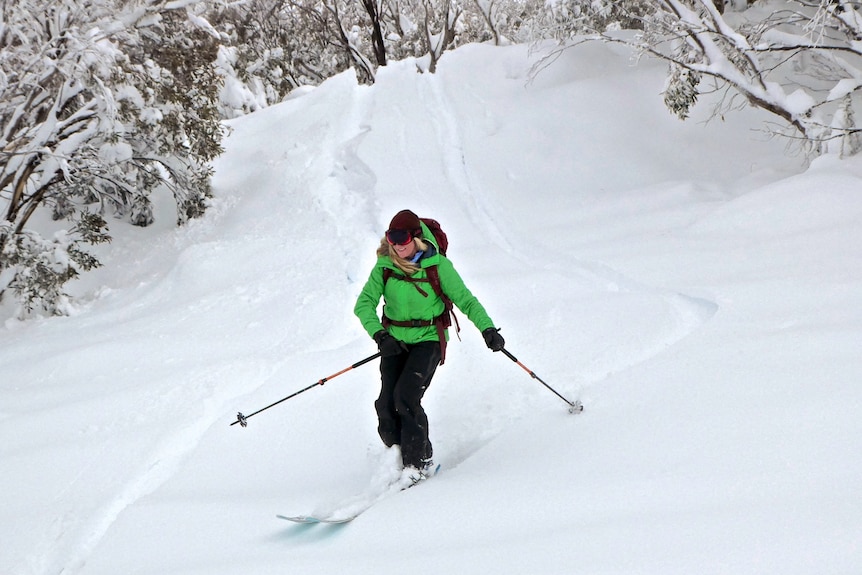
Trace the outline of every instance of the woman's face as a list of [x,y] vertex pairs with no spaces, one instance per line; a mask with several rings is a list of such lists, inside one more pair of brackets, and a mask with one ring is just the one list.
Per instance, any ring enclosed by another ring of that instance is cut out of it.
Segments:
[[411,241],[404,245],[393,245],[394,250],[398,256],[405,259],[409,259],[413,257],[417,250],[416,246],[415,241],[411,240]]

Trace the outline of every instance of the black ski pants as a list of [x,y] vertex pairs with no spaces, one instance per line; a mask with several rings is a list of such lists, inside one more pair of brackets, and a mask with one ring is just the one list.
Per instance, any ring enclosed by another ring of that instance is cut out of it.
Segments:
[[422,468],[430,461],[433,453],[428,431],[428,419],[421,402],[439,363],[441,356],[440,343],[435,341],[406,345],[406,350],[397,355],[382,357],[380,362],[381,378],[381,392],[375,404],[379,422],[378,433],[386,446],[400,445],[403,465]]

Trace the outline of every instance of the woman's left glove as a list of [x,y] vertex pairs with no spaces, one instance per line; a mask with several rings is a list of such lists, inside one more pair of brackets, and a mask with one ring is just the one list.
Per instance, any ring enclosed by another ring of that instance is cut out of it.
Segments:
[[492,327],[484,330],[482,334],[488,348],[495,352],[501,351],[505,345],[505,340],[499,333],[499,329]]

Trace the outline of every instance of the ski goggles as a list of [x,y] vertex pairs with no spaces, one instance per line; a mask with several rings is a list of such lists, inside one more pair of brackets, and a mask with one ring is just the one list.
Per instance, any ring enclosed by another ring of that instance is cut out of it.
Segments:
[[402,230],[394,229],[386,231],[386,238],[389,244],[394,245],[405,245],[409,243],[413,240],[414,236],[412,232],[408,230]]

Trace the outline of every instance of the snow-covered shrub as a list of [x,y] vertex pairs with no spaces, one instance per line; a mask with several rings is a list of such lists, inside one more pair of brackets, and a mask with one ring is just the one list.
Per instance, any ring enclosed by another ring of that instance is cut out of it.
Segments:
[[49,241],[36,232],[26,229],[16,232],[8,222],[0,223],[0,301],[10,292],[14,295],[19,308],[18,317],[25,317],[37,309],[52,315],[66,314],[70,302],[63,291],[63,285],[81,273],[100,266],[97,259],[80,247],[82,243],[96,244],[110,241],[105,221],[96,214],[84,213],[75,228],[69,231],[61,230]]
[[[138,225],[149,225],[153,219],[149,196],[156,189],[168,189],[176,200],[178,222],[203,214],[209,195],[210,161],[221,152],[222,128],[216,102],[221,81],[213,66],[220,38],[204,20],[185,9],[168,9],[169,2],[113,0],[97,0],[83,4],[74,0],[30,0],[0,4],[0,204],[5,228],[0,240],[0,272],[7,281],[0,289],[12,288],[31,310],[37,300],[50,313],[62,313],[60,285],[82,271],[98,265],[78,247],[102,236],[89,234],[94,214],[124,219]],[[47,209],[55,219],[70,220],[74,225],[65,236],[50,241],[39,239],[52,233],[29,228],[33,214]]]

